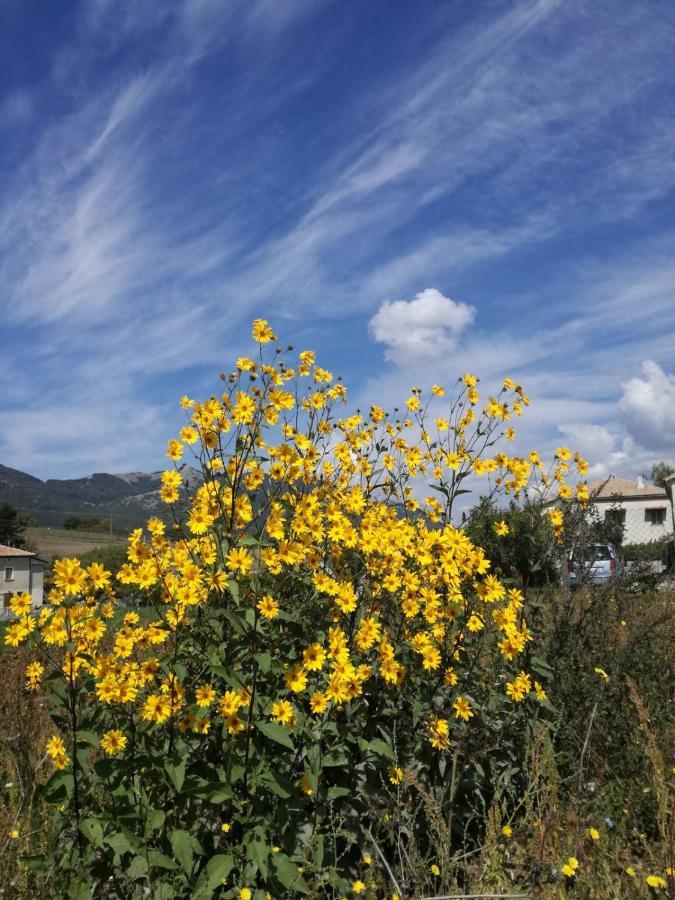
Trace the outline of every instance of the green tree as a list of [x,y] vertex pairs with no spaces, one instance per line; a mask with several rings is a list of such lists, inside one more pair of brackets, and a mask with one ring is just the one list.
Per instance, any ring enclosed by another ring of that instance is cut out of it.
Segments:
[[[513,500],[507,508],[500,508],[486,498],[482,498],[478,505],[471,512],[465,528],[472,541],[483,547],[494,568],[507,577],[515,575],[525,587],[554,582],[558,579],[559,565],[554,537],[549,517],[545,514],[540,503],[530,501],[520,505]],[[494,527],[498,522],[505,522],[509,532],[499,536]]]
[[665,487],[665,478],[674,473],[675,471],[671,465],[663,461],[654,464],[651,469],[650,478],[653,484],[661,487]]
[[30,522],[29,518],[20,514],[15,508],[7,503],[0,503],[0,543],[16,548],[22,548],[26,546],[25,535],[25,530]]
[[71,516],[64,520],[63,524],[63,528],[69,530],[78,530],[81,526],[81,519],[76,516]]

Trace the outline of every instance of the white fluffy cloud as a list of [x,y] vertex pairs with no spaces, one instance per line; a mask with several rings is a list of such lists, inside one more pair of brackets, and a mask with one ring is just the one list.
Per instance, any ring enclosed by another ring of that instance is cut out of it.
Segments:
[[469,305],[455,302],[436,289],[430,288],[420,292],[410,301],[398,300],[384,302],[369,323],[370,331],[375,340],[387,345],[386,358],[401,365],[407,365],[440,358],[454,348],[458,335],[474,320],[475,308]]
[[675,377],[667,373],[654,361],[644,361],[641,366],[642,376],[633,378],[623,385],[623,395],[619,405],[620,415],[625,428],[634,440],[642,447],[657,450],[670,451],[671,457],[675,452]]

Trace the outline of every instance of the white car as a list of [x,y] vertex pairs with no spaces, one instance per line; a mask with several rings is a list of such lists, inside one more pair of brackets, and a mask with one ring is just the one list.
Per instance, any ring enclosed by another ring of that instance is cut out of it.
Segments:
[[597,543],[573,550],[568,560],[568,578],[570,587],[574,587],[584,584],[601,584],[620,574],[621,568],[620,558],[614,546],[609,543]]

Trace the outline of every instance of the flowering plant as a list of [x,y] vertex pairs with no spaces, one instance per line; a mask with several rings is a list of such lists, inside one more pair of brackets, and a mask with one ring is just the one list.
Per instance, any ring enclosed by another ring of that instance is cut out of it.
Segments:
[[[26,673],[32,689],[47,688],[57,730],[45,748],[56,769],[45,790],[63,816],[60,846],[50,864],[74,893],[95,886],[97,896],[135,896],[151,885],[153,897],[201,897],[260,889],[274,895],[344,891],[355,876],[360,843],[387,800],[382,784],[400,784],[406,772],[428,784],[447,782],[446,751],[472,745],[472,730],[507,730],[525,708],[534,716],[548,698],[537,674],[523,664],[532,636],[525,619],[522,592],[492,574],[484,551],[451,523],[452,505],[469,477],[485,477],[490,492],[500,490],[518,499],[529,487],[556,484],[562,497],[572,495],[565,482],[573,455],[562,447],[548,473],[536,452],[524,458],[494,450],[497,442],[515,437],[510,421],[530,403],[521,386],[506,378],[500,394],[481,405],[477,378],[464,374],[449,401],[437,385],[428,398],[414,388],[400,418],[373,404],[367,414],[337,415],[347,390],[305,350],[290,364],[279,349],[266,352],[277,339],[266,321],[255,321],[256,358],[240,357],[219,395],[200,402],[183,397],[187,422],[166,452],[174,465],[162,474],[161,498],[174,515],[187,497],[189,510],[184,528],[154,517],[129,537],[128,560],[116,577],[146,597],[153,610],[149,620],[117,605],[106,569],[67,558],[54,563],[54,587],[36,619],[22,606],[6,637],[8,644],[34,639],[41,651]],[[195,488],[184,467],[190,452],[204,476]],[[562,513],[552,511],[553,528],[562,528]]]

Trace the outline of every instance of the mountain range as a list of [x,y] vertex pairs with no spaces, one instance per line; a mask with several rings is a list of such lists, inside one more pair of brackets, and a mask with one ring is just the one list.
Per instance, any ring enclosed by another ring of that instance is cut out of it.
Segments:
[[[167,506],[160,500],[161,472],[144,473],[138,472],[117,474],[99,473],[76,479],[49,479],[45,481],[26,473],[0,464],[0,502],[6,502],[30,517],[39,525],[57,527],[72,517],[112,520],[112,524],[119,530],[126,530],[143,525],[149,516],[167,517]],[[191,488],[202,481],[201,472],[186,466],[182,471],[183,478]]]

